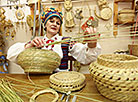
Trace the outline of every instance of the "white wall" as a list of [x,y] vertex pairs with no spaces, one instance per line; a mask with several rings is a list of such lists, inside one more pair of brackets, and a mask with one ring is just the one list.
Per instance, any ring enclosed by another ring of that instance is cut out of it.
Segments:
[[[118,37],[121,35],[129,35],[129,29],[121,30],[120,26],[118,30],[118,35],[115,39],[114,37],[112,38],[100,39],[99,42],[102,48],[102,54],[108,53],[112,53],[117,50],[127,50],[128,48],[128,44],[130,44],[132,43],[132,39],[128,36],[129,37]],[[31,36],[31,31],[30,31],[28,26],[25,21],[26,21],[26,17],[25,16],[24,23],[24,27],[21,26],[23,25],[19,25],[19,27],[17,27],[16,35],[14,40],[11,40],[9,36],[8,40],[5,40],[6,44],[5,49],[4,47],[4,52],[6,53],[9,47],[15,43],[18,42],[25,42],[29,40],[30,40]],[[91,13],[93,17],[95,17],[94,13],[94,9],[96,6],[97,10],[97,14],[99,10],[97,5],[96,0],[91,0],[91,2],[82,2],[84,3],[79,2],[73,3],[73,12],[75,12],[76,8],[82,8],[83,10],[83,16],[86,17],[82,20],[82,24],[87,20],[90,15],[89,14],[88,6],[87,3],[88,3],[91,9]],[[104,20],[99,19],[99,25],[97,29],[98,33],[99,32],[109,31],[108,35],[109,36],[113,36],[113,16],[111,19],[107,21],[102,21]],[[73,37],[80,36],[82,35],[76,33],[78,33],[79,20],[75,19],[76,26],[72,29],[72,32],[68,33],[69,32],[65,32],[65,30],[64,23],[62,27],[63,36],[69,36]],[[5,16],[6,14],[6,19],[9,19],[13,21],[14,22],[18,21],[17,20],[15,16],[15,9],[10,10],[9,8],[5,7],[4,8],[6,11]],[[22,68],[18,66],[11,62],[9,66],[9,69],[10,73],[21,73],[23,72]],[[26,16],[29,14],[30,14],[30,10],[28,6],[24,6],[22,9],[24,10]],[[130,7],[130,4],[122,3],[123,4],[119,4],[119,9]],[[88,66],[83,66],[83,69],[82,67],[81,72],[85,73],[88,72]],[[113,0],[108,0],[109,4],[113,11]],[[110,30],[109,30],[104,26],[107,24],[111,24],[111,26]],[[5,5],[6,4],[6,0],[2,0],[4,1],[1,1],[1,5]],[[57,4],[51,5],[47,5],[51,7],[51,6],[58,7],[58,5]],[[64,13],[64,9],[63,4],[61,4],[63,13]],[[22,2],[20,3],[25,3],[26,0],[19,0]],[[101,33],[101,36],[103,36],[105,35]],[[27,26],[27,30],[26,32],[26,28]],[[125,28],[125,26],[122,27]],[[126,32],[128,33],[123,33]],[[136,41],[135,43],[137,43]]]

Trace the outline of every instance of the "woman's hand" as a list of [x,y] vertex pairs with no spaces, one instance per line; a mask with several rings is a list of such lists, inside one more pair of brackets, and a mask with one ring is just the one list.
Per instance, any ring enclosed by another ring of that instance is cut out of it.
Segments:
[[34,39],[26,44],[25,45],[25,50],[27,48],[36,47],[40,48],[44,46],[45,42],[44,44],[44,40],[38,37],[35,37]]
[[[97,36],[95,35],[89,35],[91,36],[87,36],[84,38],[88,39],[86,38],[91,39],[92,37],[92,40],[85,40],[85,42],[88,42],[88,46],[89,48],[93,48],[96,47],[97,43],[97,39],[95,38],[94,40],[93,38]],[[91,27],[87,27],[89,28],[86,28],[86,31],[85,35],[89,34],[96,33],[96,28]]]

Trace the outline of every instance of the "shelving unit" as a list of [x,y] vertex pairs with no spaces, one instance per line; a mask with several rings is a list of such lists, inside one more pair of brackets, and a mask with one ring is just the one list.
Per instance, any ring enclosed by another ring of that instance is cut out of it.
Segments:
[[[113,33],[115,37],[117,34],[118,29],[118,25],[122,23],[118,22],[118,3],[121,2],[131,2],[131,9],[134,10],[135,8],[135,0],[114,0],[114,25],[113,23],[114,27],[114,32]],[[129,24],[133,25],[135,22],[129,22]]]

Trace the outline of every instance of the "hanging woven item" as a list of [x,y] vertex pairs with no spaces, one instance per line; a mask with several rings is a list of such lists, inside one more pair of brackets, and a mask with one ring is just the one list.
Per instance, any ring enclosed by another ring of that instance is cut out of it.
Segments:
[[63,72],[59,72],[54,74],[50,76],[49,80],[50,84],[50,88],[51,87],[56,90],[60,92],[66,92],[79,90],[85,86],[85,76],[81,73],[73,71],[67,71]]
[[34,48],[30,48],[26,49],[18,55],[17,62],[24,70],[26,73],[41,74],[52,74],[52,73],[60,64],[61,59],[59,55],[55,52],[51,50],[40,49]]
[[16,10],[15,14],[17,19],[20,20],[22,20],[25,16],[24,12],[20,9],[19,9],[17,10]]
[[104,96],[108,98],[116,101],[129,102],[136,102],[136,101],[138,98],[138,57],[133,56],[129,55],[115,54],[105,54],[98,56],[98,60],[91,64],[89,70],[91,74],[99,92]]
[[123,8],[125,9],[120,10],[118,14],[118,19],[119,23],[129,23],[134,22],[135,16],[135,11],[128,8]]
[[100,17],[98,14],[97,16],[96,9],[96,7],[94,11],[94,12],[97,17],[103,20],[109,20],[112,16],[112,10],[108,5],[108,4],[107,0],[97,0],[97,2],[99,7],[100,13]]
[[71,31],[69,32],[73,31],[70,29],[73,28],[75,25],[75,21],[74,20],[72,8],[73,6],[71,0],[65,0],[64,4],[65,12],[65,27],[69,29],[65,31],[68,31],[66,32]]
[[[31,15],[27,15],[26,21],[30,29],[32,29],[34,25],[34,20],[32,16]],[[40,16],[36,15],[35,26],[36,24],[36,29],[38,29],[39,25],[39,17]]]

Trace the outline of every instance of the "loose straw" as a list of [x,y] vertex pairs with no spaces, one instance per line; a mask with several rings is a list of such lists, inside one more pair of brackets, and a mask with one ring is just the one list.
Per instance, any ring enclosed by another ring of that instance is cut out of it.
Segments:
[[[28,82],[22,80],[11,78],[13,77],[6,76],[6,78],[16,81],[23,83],[24,83],[34,86],[34,84],[32,84]],[[46,89],[47,88],[49,88],[41,85],[35,84],[36,85],[35,86]]]
[[[87,41],[83,41],[86,40],[92,40],[103,39],[112,38],[116,38],[113,36],[107,36],[103,37],[105,36],[101,37],[95,37],[83,38],[85,37],[97,35],[101,34],[99,33],[93,33],[91,34],[90,34],[78,37],[70,38],[65,39],[60,41],[56,41],[45,45],[43,46],[48,46],[61,43],[69,43],[71,41],[84,42],[89,42]],[[120,38],[118,37],[124,37],[135,36],[133,35],[119,35],[116,37]],[[92,41],[90,42],[94,42],[96,41]],[[125,34],[128,33],[127,31]],[[138,34],[136,34],[134,35],[138,35]]]

